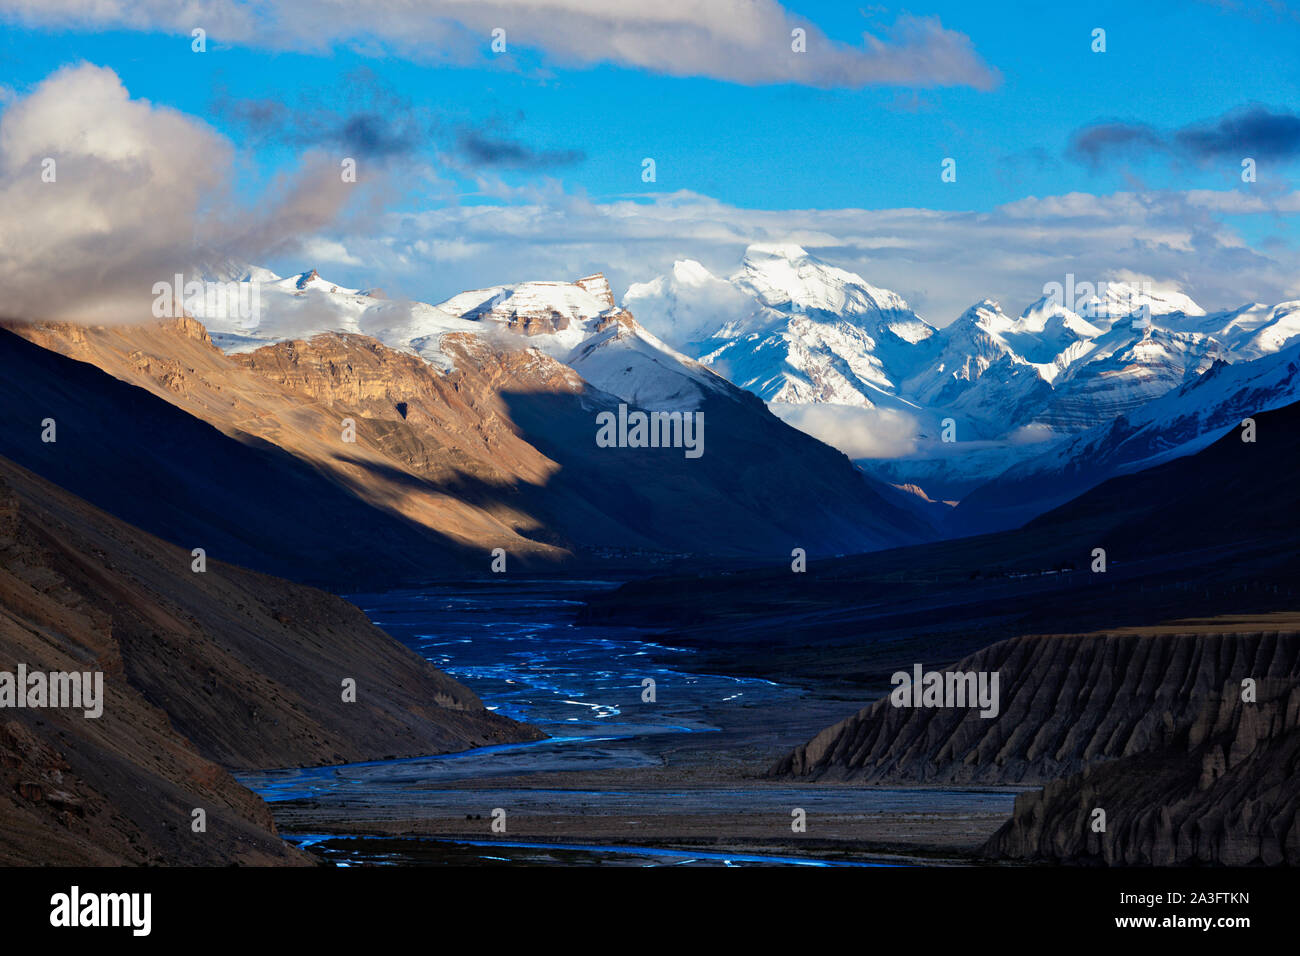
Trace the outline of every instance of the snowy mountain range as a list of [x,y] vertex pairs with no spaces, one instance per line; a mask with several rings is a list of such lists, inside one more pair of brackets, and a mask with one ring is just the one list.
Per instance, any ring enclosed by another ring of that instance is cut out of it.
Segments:
[[[957,498],[1011,466],[1072,435],[1107,424],[1201,377],[1218,363],[1251,362],[1300,341],[1300,300],[1208,313],[1185,294],[1124,281],[1052,290],[1012,318],[992,299],[979,301],[942,329],[925,322],[899,294],[877,287],[790,244],[750,245],[736,273],[720,278],[695,261],[678,261],[670,273],[630,287],[623,302],[645,325],[678,343],[682,350],[768,401],[791,420],[789,406],[824,405],[902,413],[914,423],[913,441],[906,454],[871,463],[872,470],[891,481],[921,485],[934,497]],[[951,419],[951,443],[942,441],[944,420]],[[834,443],[843,429],[822,435]]]
[[257,283],[259,302],[255,323],[228,310],[212,311],[199,302],[187,303],[188,311],[206,325],[215,344],[228,353],[246,352],[276,342],[334,332],[368,335],[388,346],[417,354],[435,367],[450,371],[454,361],[442,347],[445,337],[461,333],[485,336],[500,344],[533,349],[572,368],[588,383],[631,404],[659,410],[688,410],[698,408],[706,394],[728,390],[731,386],[711,370],[670,348],[618,307],[604,275],[596,274],[572,282],[538,281],[466,291],[438,305],[385,299],[380,292],[345,288],[321,278],[314,270],[284,279],[257,267],[233,267],[205,273],[210,282]]
[[[1205,373],[1127,413],[1047,447],[1043,452],[1018,463],[968,494],[956,508],[950,529],[966,533],[1008,529],[1074,498],[1110,478],[1151,468],[1173,459],[1197,453],[1256,415],[1300,401],[1300,341],[1293,340],[1285,349],[1252,361],[1217,362]],[[1254,434],[1253,441],[1242,441],[1242,454],[1268,454],[1268,443],[1274,436]]]
[[[170,463],[215,456],[244,468],[243,485],[221,486],[222,500],[242,499],[250,485],[268,488],[256,527],[213,546],[212,555],[236,553],[255,564],[285,555],[284,541],[330,559],[322,571],[358,582],[371,572],[376,550],[394,574],[425,576],[450,567],[480,572],[498,547],[520,568],[599,566],[658,567],[678,561],[788,561],[793,549],[825,557],[924,542],[938,537],[934,505],[866,474],[842,453],[782,421],[757,397],[661,342],[618,305],[603,275],[501,286],[463,292],[438,305],[395,301],[377,291],[341,286],[310,270],[286,278],[251,265],[209,271],[207,281],[177,279],[184,295],[155,291],[154,321],[91,326],[62,323],[17,323],[0,331],[21,366],[25,348],[72,360],[52,370],[27,359],[33,380],[10,383],[9,401],[67,406],[68,379],[96,369],[74,406],[116,408],[119,401],[152,403],[152,414],[187,423],[157,460],[103,446],[72,457],[80,490],[106,496],[97,479],[107,459],[139,461],[110,488],[150,481]],[[139,509],[136,517],[182,542],[204,531],[189,525],[195,508],[136,495],[119,504]],[[325,503],[290,535],[277,516],[315,499]],[[623,423],[635,412],[662,413],[657,432]],[[620,423],[617,443],[601,442],[606,415]],[[193,479],[178,476],[153,482],[185,494]],[[15,426],[6,447],[22,453]],[[334,533],[334,521],[355,531]]]
[[1042,424],[1064,433],[1084,430],[1140,405],[1205,372],[1217,361],[1241,361],[1271,354],[1300,336],[1300,300],[1269,307],[1257,303],[1210,315],[1182,293],[1150,291],[1130,283],[1106,283],[1103,295],[1078,298],[1078,312],[1047,294],[1013,319],[992,299],[981,300],[943,329],[928,324],[896,293],[873,286],[857,274],[827,264],[794,244],[755,244],[748,248],[739,270],[724,280],[693,261],[678,261],[670,273],[630,287],[623,303],[644,325],[666,336],[674,329],[681,349],[769,401],[911,408],[929,431],[938,419],[952,416],[963,439],[1000,439],[1027,425]]
[[[1132,461],[1220,435],[1243,402],[1244,383],[1229,395],[1197,384],[1212,382],[1220,389],[1271,374],[1268,408],[1295,394],[1294,380],[1268,361],[1300,344],[1300,301],[1209,313],[1182,293],[1113,282],[1079,296],[1046,294],[1013,318],[991,299],[979,301],[943,329],[927,323],[899,296],[789,244],[750,245],[738,270],[724,279],[691,260],[677,261],[670,273],[629,287],[621,308],[603,274],[570,281],[536,281],[465,291],[437,305],[386,299],[381,292],[343,288],[310,271],[285,278],[255,267],[231,266],[206,272],[210,281],[255,283],[261,296],[256,321],[190,306],[220,348],[232,354],[325,332],[362,333],[447,371],[455,367],[447,337],[468,333],[511,348],[527,348],[569,367],[594,388],[635,406],[669,410],[699,409],[710,395],[735,397],[734,384],[766,401],[777,415],[854,454],[845,432],[901,427],[907,434],[903,452],[859,461],[871,474],[899,486],[913,486],[931,500],[974,499],[961,511],[965,528],[1023,519],[1059,501],[1063,489],[1079,493]],[[972,492],[1006,473],[1008,483],[1055,475],[1056,492],[1023,492],[1023,503],[1007,506],[995,492]],[[834,429],[808,427],[809,413],[848,417]],[[1133,452],[1132,432],[1149,436],[1146,456]],[[972,517],[982,501],[1001,517]],[[1113,455],[1098,450],[1119,443],[1127,450]]]

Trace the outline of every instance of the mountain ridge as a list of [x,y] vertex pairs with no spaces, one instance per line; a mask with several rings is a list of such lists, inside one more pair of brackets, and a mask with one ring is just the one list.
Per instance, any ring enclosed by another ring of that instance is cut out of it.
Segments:
[[[623,301],[661,334],[676,329],[686,352],[772,403],[843,405],[903,414],[913,425],[911,447],[892,458],[863,459],[864,468],[887,481],[920,485],[935,498],[957,498],[1031,454],[1022,447],[1027,440],[1046,447],[1112,421],[1184,385],[1220,361],[1240,364],[1269,356],[1300,342],[1300,300],[1209,313],[1184,294],[1132,282],[1057,285],[1013,318],[987,297],[940,329],[926,322],[899,296],[824,262],[793,244],[758,244],[730,277],[716,276],[698,262],[680,259],[667,274],[631,286]],[[821,433],[831,441],[845,432],[841,427]]]
[[[487,568],[491,550],[500,546],[523,569],[681,560],[701,553],[751,559],[797,547],[844,553],[935,536],[933,524],[912,499],[864,476],[841,453],[782,423],[753,395],[669,350],[639,328],[630,315],[574,284],[544,285],[545,296],[557,293],[577,305],[569,316],[571,344],[563,326],[564,312],[544,310],[534,334],[522,337],[496,321],[456,318],[433,342],[427,328],[399,327],[407,348],[351,331],[267,341],[242,334],[222,351],[196,318],[157,321],[142,326],[11,325],[4,342],[17,366],[22,337],[110,373],[114,380],[141,389],[140,395],[87,376],[86,366],[61,365],[44,356],[34,363],[45,371],[31,389],[12,381],[4,398],[15,411],[11,435],[0,444],[26,465],[74,482],[48,448],[30,443],[17,422],[41,419],[68,402],[54,383],[73,377],[88,394],[56,416],[68,427],[81,416],[80,407],[105,415],[113,402],[129,402],[131,420],[151,421],[163,412],[157,405],[143,411],[145,393],[216,430],[167,426],[215,449],[222,437],[232,443],[222,452],[246,463],[274,486],[273,460],[283,460],[301,480],[320,486],[321,501],[349,500],[332,506],[343,524],[375,520],[390,543],[374,548],[358,543],[354,561],[341,557],[338,541],[312,546],[315,562],[294,566],[290,552],[268,564],[266,553],[234,550],[238,561],[284,575],[353,588],[368,578],[410,579]],[[710,424],[702,459],[685,459],[679,449],[599,448],[596,415],[621,403],[702,412]],[[211,503],[172,507],[173,526],[157,522],[144,501],[109,500],[111,489],[85,481],[77,490],[109,508],[136,508],[128,517],[171,540],[205,538],[217,554],[230,535],[212,536],[195,524],[194,515],[216,515]],[[468,297],[463,311],[502,314],[503,305],[514,296],[488,291]],[[135,483],[130,462],[114,459],[107,440],[87,456]],[[237,515],[244,506],[264,507],[251,483],[222,503],[222,510]],[[286,528],[266,550],[272,557],[303,535]],[[191,474],[168,485],[166,496],[212,478]],[[317,514],[294,523],[328,536],[330,525]],[[284,513],[293,515],[311,495],[293,495]],[[190,458],[171,456],[156,467],[174,471]],[[351,310],[351,292],[306,292],[304,295],[335,295]],[[91,439],[99,430],[75,431],[69,441]],[[801,486],[810,492],[803,500],[784,489]],[[388,315],[387,300],[375,300],[381,318]],[[266,527],[285,520],[279,513],[267,515]],[[593,386],[584,374],[618,392]],[[516,320],[519,304],[504,306]]]

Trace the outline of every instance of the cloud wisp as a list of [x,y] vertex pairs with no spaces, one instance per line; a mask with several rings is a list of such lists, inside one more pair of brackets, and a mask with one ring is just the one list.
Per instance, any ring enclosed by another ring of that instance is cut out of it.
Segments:
[[585,159],[585,154],[582,150],[565,149],[561,150],[535,149],[515,139],[509,138],[485,129],[462,128],[456,138],[457,153],[475,167],[515,170],[540,170],[576,164]]
[[773,403],[768,406],[772,412],[788,424],[842,451],[853,459],[894,458],[912,454],[917,450],[919,424],[914,416],[894,409],[827,404],[795,404]]
[[542,148],[526,143],[516,131],[524,117],[517,111],[508,117],[499,114],[477,123],[455,120],[436,110],[418,106],[381,84],[371,71],[361,70],[346,74],[341,84],[328,90],[300,93],[292,103],[281,99],[232,97],[223,92],[213,102],[214,114],[237,131],[246,146],[280,145],[296,150],[317,148],[386,165],[428,158],[467,172],[478,170],[513,170],[538,171],[576,164],[587,158],[582,150]]
[[699,76],[748,85],[797,84],[823,88],[886,85],[910,87],[963,86],[989,90],[999,84],[1000,74],[981,59],[968,35],[945,28],[937,18],[904,15],[876,35],[864,32],[860,46],[831,39],[815,24],[788,11],[775,0],[661,0],[636,10],[620,0],[378,0],[366,3],[363,16],[342,16],[333,0],[194,0],[180,5],[167,0],[0,0],[0,14],[23,23],[74,28],[151,30],[185,35],[200,27],[216,42],[323,52],[345,44],[374,48],[416,61],[476,62],[511,54],[517,48],[538,51],[554,66],[583,67],[611,64],[673,76]]

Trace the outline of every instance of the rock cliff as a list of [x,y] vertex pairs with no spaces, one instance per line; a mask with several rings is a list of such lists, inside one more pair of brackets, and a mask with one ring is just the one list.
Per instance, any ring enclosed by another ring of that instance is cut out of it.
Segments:
[[[1229,681],[1221,695],[1209,699],[1196,719],[1163,748],[1095,765],[1017,798],[1014,816],[982,849],[990,857],[1041,861],[1146,866],[1230,865],[1297,865],[1300,853],[1300,680],[1283,679],[1258,681],[1256,701],[1243,702],[1241,685]],[[1105,812],[1105,830],[1095,829],[1097,809]]]

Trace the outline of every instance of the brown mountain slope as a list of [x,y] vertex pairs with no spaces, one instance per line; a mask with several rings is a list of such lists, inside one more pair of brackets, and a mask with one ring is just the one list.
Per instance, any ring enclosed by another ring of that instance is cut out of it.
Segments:
[[[354,335],[325,335],[311,343],[291,342],[249,355],[227,356],[213,345],[202,325],[189,318],[133,326],[11,325],[12,330],[40,346],[93,365],[120,380],[143,388],[237,440],[259,439],[288,452],[370,506],[446,540],[444,549],[464,560],[502,546],[519,558],[560,559],[565,551],[527,537],[540,523],[510,502],[509,488],[517,481],[543,483],[556,466],[514,435],[506,419],[489,399],[493,382],[464,373],[445,381],[416,356],[389,349],[372,339]],[[520,378],[521,388],[581,390],[581,383],[572,372],[553,362],[538,375]],[[355,442],[344,441],[344,420],[355,421]],[[504,374],[536,371],[528,361]],[[418,465],[418,481],[403,466]]]
[[[225,768],[307,765],[451,751],[484,744],[537,739],[539,732],[485,711],[475,695],[369,624],[359,610],[337,597],[214,561],[200,574],[191,570],[192,556],[103,513],[8,461],[0,461],[0,671],[103,671],[105,699],[102,717],[88,718],[78,709],[5,708],[0,715],[0,861],[8,863],[258,863],[303,861],[276,838],[270,814],[261,801],[234,781]],[[207,833],[191,832],[191,810],[207,810]],[[356,703],[342,701],[343,678],[356,680]]]
[[[243,434],[233,438],[144,389],[116,379],[93,366],[44,349],[0,329],[0,454],[135,526],[184,547],[205,547],[209,556],[287,578],[343,588],[359,583],[382,587],[399,580],[422,580],[460,568],[455,547],[447,538],[361,500],[309,463],[266,441]],[[41,440],[44,420],[56,422],[57,442]]]
[[996,643],[947,668],[925,661],[925,670],[969,671],[999,674],[1000,706],[996,717],[981,718],[976,709],[961,707],[896,707],[887,696],[820,734],[779,761],[772,772],[782,775],[845,778],[871,782],[1017,784],[1040,783],[1078,771],[1096,763],[1158,750],[1187,735],[1227,685],[1251,676],[1258,681],[1300,679],[1300,622],[1295,615],[1281,615],[1227,629],[1169,628],[1163,633],[1140,629],[1114,633],[1020,637]]
[[[140,327],[10,326],[15,332],[49,350],[86,362],[155,395],[244,445],[287,452],[293,462],[375,512],[379,528],[396,520],[407,533],[423,534],[461,569],[486,570],[490,549],[501,547],[526,568],[562,561],[605,562],[613,555],[643,563],[688,554],[739,557],[787,555],[795,545],[816,553],[857,551],[933,535],[932,527],[890,490],[868,480],[840,453],[778,421],[756,398],[722,383],[705,398],[707,454],[687,460],[680,449],[598,448],[594,416],[619,400],[586,384],[574,370],[534,349],[500,346],[488,333],[443,335],[440,346],[454,367],[446,372],[364,335],[328,333],[228,356],[213,347],[201,325],[185,318]],[[48,456],[0,437],[0,450],[80,493],[75,475],[48,472]],[[410,569],[379,552],[369,566],[393,568],[385,585],[411,579]],[[11,401],[39,420],[42,414],[25,387],[14,385]],[[356,442],[343,441],[342,426],[355,421]],[[331,520],[299,522],[308,530]],[[339,573],[343,587],[360,583]]]
[[[1256,702],[1243,702],[1240,684],[1229,684],[1222,695],[1210,699],[1197,719],[1167,747],[1101,764],[1018,797],[1013,817],[983,848],[991,857],[1078,863],[1099,862],[1111,865],[1295,865],[1300,862],[1300,680],[1258,681]],[[1100,807],[1106,814],[1104,833],[1093,830],[1094,811]]]

